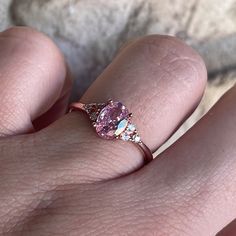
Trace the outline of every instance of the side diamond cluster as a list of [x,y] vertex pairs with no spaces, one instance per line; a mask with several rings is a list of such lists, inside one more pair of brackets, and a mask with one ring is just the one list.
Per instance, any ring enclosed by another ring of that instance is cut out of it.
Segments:
[[131,141],[137,143],[141,142],[141,139],[138,133],[134,124],[129,123],[124,131],[120,134],[120,138],[125,141]]
[[100,112],[105,106],[107,104],[103,103],[89,103],[91,104],[86,104],[84,107],[85,110],[89,116],[90,119],[94,122],[96,121],[98,116]]

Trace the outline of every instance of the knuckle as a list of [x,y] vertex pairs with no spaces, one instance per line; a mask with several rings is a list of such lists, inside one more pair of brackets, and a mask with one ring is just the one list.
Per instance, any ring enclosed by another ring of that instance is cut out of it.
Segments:
[[140,38],[133,43],[133,47],[136,47],[137,51],[142,54],[145,60],[149,62],[152,66],[153,70],[161,67],[161,70],[171,76],[168,76],[177,79],[184,84],[197,86],[198,85],[204,89],[207,78],[206,67],[204,62],[200,55],[196,51],[179,39],[175,37],[171,36],[163,35],[151,35]]
[[49,63],[51,58],[53,62],[54,61],[64,61],[63,57],[59,50],[49,37],[48,37],[44,34],[30,27],[14,26],[0,33],[0,38],[2,42],[8,46],[7,48],[10,48],[14,47],[14,53],[21,56],[23,58],[27,57],[28,61],[32,58],[37,58],[40,60],[46,57],[49,57],[48,61]]

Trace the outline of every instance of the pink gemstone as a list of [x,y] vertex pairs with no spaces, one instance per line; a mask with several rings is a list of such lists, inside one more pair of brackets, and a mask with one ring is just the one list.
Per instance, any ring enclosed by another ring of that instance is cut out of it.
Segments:
[[96,131],[100,137],[107,139],[113,139],[116,137],[115,132],[117,128],[118,123],[123,119],[128,117],[129,113],[127,108],[120,102],[112,102],[114,103],[110,103],[103,108],[99,114],[96,121]]

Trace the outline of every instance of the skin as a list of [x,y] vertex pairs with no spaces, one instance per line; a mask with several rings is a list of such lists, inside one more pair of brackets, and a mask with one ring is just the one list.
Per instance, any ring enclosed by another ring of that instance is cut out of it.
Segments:
[[[195,235],[199,236],[215,235],[236,218],[236,160],[236,129],[235,125],[236,115],[235,103],[236,99],[236,89],[233,88],[223,96],[204,118],[174,144],[149,164],[144,167],[142,153],[131,143],[116,141],[107,141],[98,138],[85,114],[78,112],[66,113],[71,84],[70,76],[62,55],[54,44],[44,35],[29,28],[19,27],[0,33],[0,154],[0,235],[48,236],[53,235],[161,235]],[[122,101],[134,115],[133,119],[144,142],[154,151],[162,144],[191,113],[199,102],[204,91],[207,75],[204,62],[195,51],[176,38],[165,36],[154,35],[139,39],[124,46],[112,62],[83,95],[81,102],[103,102],[111,98]],[[223,236],[236,234],[236,227],[232,224],[218,234]]]

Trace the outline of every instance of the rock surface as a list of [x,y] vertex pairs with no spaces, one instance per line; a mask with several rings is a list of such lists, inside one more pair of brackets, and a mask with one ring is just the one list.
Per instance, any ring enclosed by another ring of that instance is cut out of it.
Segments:
[[233,85],[236,80],[236,53],[231,53],[236,51],[236,0],[229,0],[225,1],[217,0],[191,0],[187,1],[181,0],[168,0],[164,1],[158,0],[121,0],[117,1],[97,0],[21,0],[0,0],[0,29],[2,30],[11,24],[31,26],[49,35],[63,51],[68,61],[76,80],[74,89],[76,96],[80,96],[89,85],[112,59],[120,46],[126,41],[143,35],[155,33],[176,35],[184,40],[198,51],[203,57],[207,66],[210,78],[204,99],[198,109],[188,122],[181,129],[181,133],[189,127],[203,114],[204,114],[226,89]]
[[236,54],[229,53],[236,50],[236,14],[234,10],[236,7],[236,0],[230,0],[225,1],[217,0],[191,0],[187,1],[181,0],[175,1],[169,0],[165,1],[147,0],[121,0],[117,1],[95,0],[63,0],[59,1],[53,0],[46,0],[42,1],[34,0],[14,0],[12,4],[12,10],[11,14],[14,22],[19,25],[29,25],[42,31],[51,36],[65,54],[78,81],[83,81],[84,86],[79,92],[80,95],[84,90],[97,76],[111,60],[120,46],[126,41],[143,35],[155,33],[176,35],[181,38],[198,50],[205,60],[210,75],[214,74],[222,70],[236,66]]
[[11,0],[0,0],[0,31],[1,31],[6,28],[10,26],[11,25],[10,8]]

